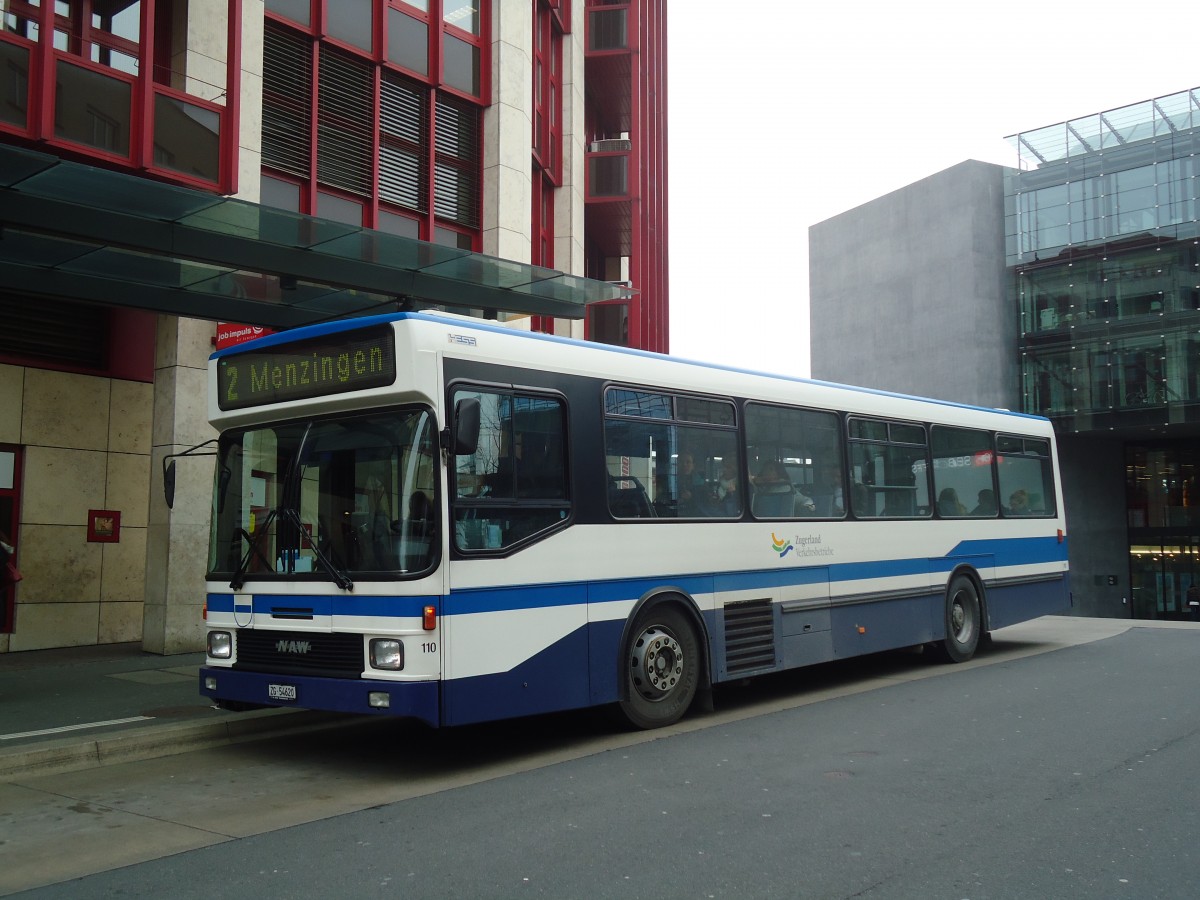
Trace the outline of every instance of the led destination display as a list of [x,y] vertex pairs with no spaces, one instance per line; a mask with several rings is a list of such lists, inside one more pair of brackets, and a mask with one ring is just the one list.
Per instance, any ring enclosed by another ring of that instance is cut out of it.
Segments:
[[394,335],[390,327],[382,326],[336,333],[304,341],[226,356],[219,359],[217,369],[219,407],[225,411],[384,386],[394,383],[396,373]]

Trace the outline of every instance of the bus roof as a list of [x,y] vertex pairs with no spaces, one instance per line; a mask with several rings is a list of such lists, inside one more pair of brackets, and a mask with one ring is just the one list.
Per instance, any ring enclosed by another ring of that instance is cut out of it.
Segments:
[[1000,414],[1050,424],[1046,417],[1020,412],[822,380],[762,371],[668,355],[632,348],[512,328],[496,322],[456,314],[431,311],[412,311],[336,320],[287,330],[213,352],[210,356],[211,360],[306,339],[352,331],[373,325],[411,320],[471,329],[526,341],[547,342],[562,346],[571,346],[590,351],[655,360],[716,372],[723,372],[870,396],[938,405],[950,408]]

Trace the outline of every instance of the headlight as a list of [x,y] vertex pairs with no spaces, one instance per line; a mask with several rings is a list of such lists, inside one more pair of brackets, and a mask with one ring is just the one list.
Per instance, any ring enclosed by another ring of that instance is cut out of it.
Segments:
[[209,657],[217,659],[230,659],[232,655],[232,636],[230,632],[224,631],[210,631],[207,636],[207,652]]
[[387,670],[402,670],[404,666],[404,647],[402,641],[395,639],[371,639],[370,644],[370,663],[373,668]]

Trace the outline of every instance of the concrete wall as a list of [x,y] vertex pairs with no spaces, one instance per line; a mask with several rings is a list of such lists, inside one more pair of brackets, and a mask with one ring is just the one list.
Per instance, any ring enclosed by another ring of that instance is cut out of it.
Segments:
[[[24,578],[16,587],[15,631],[0,637],[0,652],[130,641],[141,639],[148,515],[146,486],[150,475],[152,385],[144,383],[0,364],[0,443],[22,445],[24,457],[19,528],[16,535],[19,565]],[[88,510],[115,510],[121,513],[119,540],[112,543],[88,542]]]
[[811,370],[813,377],[987,406],[1018,408],[1017,318],[1006,298],[1004,261],[1003,166],[968,161],[811,227],[809,234],[810,255]]
[[1124,447],[1122,440],[1091,435],[1085,437],[1066,435],[1059,437],[1058,444],[1066,511],[1074,611],[1075,615],[1130,618],[1129,553],[1127,531],[1122,515],[1125,508]]

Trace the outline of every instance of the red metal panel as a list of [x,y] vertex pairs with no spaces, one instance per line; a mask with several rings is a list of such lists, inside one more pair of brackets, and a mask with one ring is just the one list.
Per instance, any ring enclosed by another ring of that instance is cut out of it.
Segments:
[[[55,86],[57,82],[55,76],[53,45],[54,17],[52,3],[43,3],[39,25],[41,78],[34,89],[38,102],[38,117],[33,123],[33,135],[40,136],[53,129],[53,103]],[[31,63],[31,81],[34,67]]]
[[[666,10],[664,0],[631,0],[627,4],[589,3],[588,10],[626,10],[625,47],[587,51],[588,108],[585,112],[589,143],[597,138],[611,138],[627,130],[632,145],[628,154],[628,200],[593,197],[591,183],[586,181],[589,275],[602,278],[610,274],[601,270],[606,257],[628,255],[629,279],[636,293],[629,305],[629,346],[663,352],[669,351],[667,288],[666,123]],[[589,14],[587,21],[590,30],[593,20]]]
[[[241,0],[227,0],[229,51],[227,61],[226,105],[222,106],[165,86],[166,79],[157,63],[169,55],[169,33],[158,20],[171,14],[170,0],[143,0],[139,10],[139,32],[137,44],[92,24],[94,15],[103,17],[102,8],[90,0],[79,0],[68,7],[70,16],[57,16],[52,2],[33,7],[21,3],[19,11],[38,24],[38,42],[6,38],[30,49],[28,128],[23,135],[55,149],[67,157],[97,161],[111,168],[148,172],[164,180],[229,194],[237,190],[238,134],[231,132],[240,110],[241,34]],[[124,155],[58,136],[55,125],[59,62],[129,85],[130,101],[128,112],[128,153]],[[163,92],[216,112],[219,117],[218,167],[215,182],[156,166],[154,159],[154,134],[156,79],[164,78]],[[89,59],[97,48],[102,59],[110,51],[138,59],[138,71],[135,75]],[[71,31],[68,52],[53,49],[55,29]]]
[[[313,40],[310,47],[310,71],[314,74],[310,86],[310,108],[313,112],[309,120],[309,132],[308,177],[301,187],[301,195],[302,211],[311,214],[315,214],[317,199],[317,143],[319,118],[318,113],[319,82],[322,74],[320,64],[320,41]],[[323,14],[318,17],[323,22]],[[318,5],[324,5],[318,0]]]
[[153,92],[156,43],[154,23],[156,0],[143,0],[140,10],[139,31],[141,41],[139,51],[141,76],[137,81],[131,127],[131,147],[138,147],[134,158],[147,168],[153,166],[154,112]]
[[226,106],[221,123],[222,159],[221,193],[234,194],[239,190],[239,143],[238,125],[241,121],[240,110],[240,101],[242,42],[242,0],[228,0],[228,19],[227,84]]

